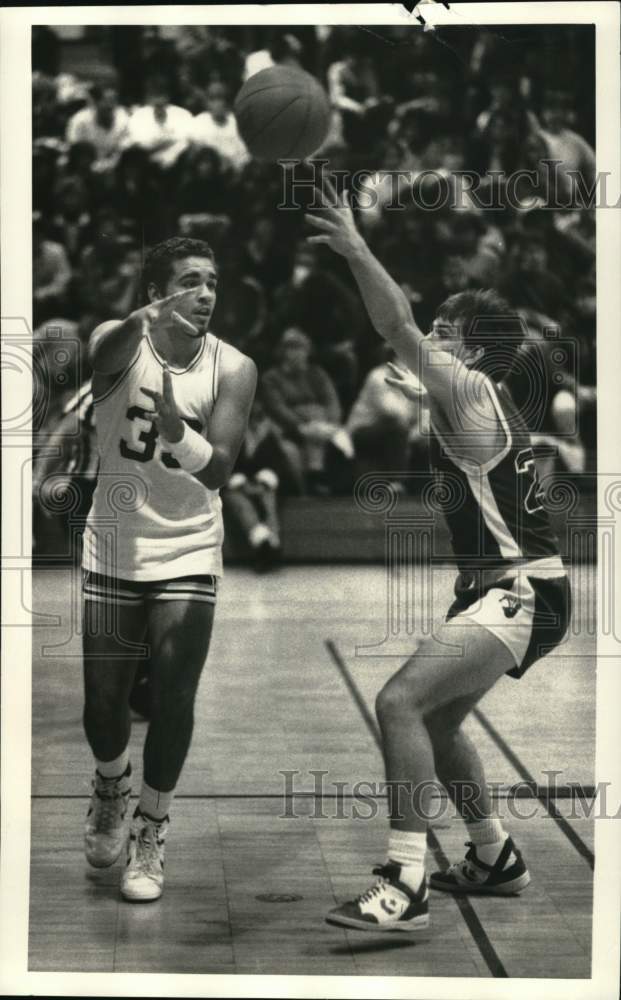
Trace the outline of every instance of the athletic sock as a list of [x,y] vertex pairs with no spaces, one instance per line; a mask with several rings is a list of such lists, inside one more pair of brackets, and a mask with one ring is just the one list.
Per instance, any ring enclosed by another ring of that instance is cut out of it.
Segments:
[[248,535],[248,539],[251,546],[255,548],[267,541],[269,541],[271,537],[271,533],[268,527],[262,523],[258,523],[251,529]]
[[113,760],[105,762],[96,759],[96,768],[101,777],[108,779],[117,778],[124,776],[128,774],[129,764],[129,748],[126,747],[122,754]]
[[[471,842],[475,845],[477,857],[486,864],[491,865],[495,863],[506,840],[509,836],[503,829],[501,821],[496,818],[488,818],[466,823]],[[507,860],[505,867],[513,861],[512,853]]]
[[141,791],[138,807],[139,811],[148,817],[159,822],[167,817],[171,806],[174,795],[174,790],[166,792],[161,791],[153,788],[143,781]]
[[391,829],[389,835],[388,852],[388,862],[395,862],[401,865],[400,880],[414,892],[419,889],[425,873],[426,833],[397,830]]

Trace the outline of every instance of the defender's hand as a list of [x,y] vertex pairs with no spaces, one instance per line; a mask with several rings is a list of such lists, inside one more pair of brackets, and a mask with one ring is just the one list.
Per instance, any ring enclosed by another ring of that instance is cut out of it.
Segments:
[[413,401],[418,401],[426,395],[426,390],[422,383],[409,370],[401,368],[392,362],[387,362],[394,375],[385,377],[385,382],[390,385],[400,390],[405,397]]
[[180,315],[175,308],[181,302],[195,293],[195,288],[190,288],[174,293],[159,300],[152,302],[136,311],[135,316],[146,322],[149,328],[159,324],[176,326],[180,331],[195,337],[200,335],[198,329],[191,323]]
[[141,391],[151,399],[154,404],[153,421],[162,437],[171,444],[180,441],[183,437],[185,429],[184,423],[178,413],[173,392],[171,374],[166,364],[163,369],[163,389],[161,394],[145,387],[141,387]]
[[347,190],[339,198],[333,185],[325,178],[323,185],[323,190],[317,188],[317,195],[323,207],[318,210],[320,215],[306,213],[305,218],[314,228],[321,231],[321,235],[308,236],[309,243],[327,244],[334,251],[346,257],[357,255],[366,249],[366,244],[356,227]]

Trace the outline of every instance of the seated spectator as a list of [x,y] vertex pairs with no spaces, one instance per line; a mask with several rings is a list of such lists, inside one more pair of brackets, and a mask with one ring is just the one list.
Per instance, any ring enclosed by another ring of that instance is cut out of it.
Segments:
[[332,106],[340,115],[344,141],[354,154],[366,150],[386,132],[390,116],[388,108],[392,107],[392,102],[381,93],[376,71],[371,58],[363,52],[356,51],[355,41],[342,60],[332,63],[327,70],[328,90]]
[[209,213],[215,215],[229,215],[232,209],[233,196],[230,170],[225,169],[225,164],[217,150],[208,146],[194,146],[187,150],[180,161],[180,175],[176,198],[178,210],[185,214],[198,214]]
[[296,470],[292,465],[277,428],[266,414],[258,397],[253,406],[247,431],[234,471],[222,495],[224,516],[232,530],[242,537],[247,549],[252,555],[255,568],[259,572],[272,568],[280,559],[281,545],[277,495],[299,495],[303,490],[303,484]]
[[72,276],[72,271],[66,252],[61,244],[48,238],[44,229],[40,213],[34,212],[33,217],[33,320],[36,327],[52,316],[67,316],[70,310],[68,291]]
[[32,171],[32,185],[33,209],[40,212],[45,218],[49,218],[54,209],[54,191],[59,174],[59,161],[61,153],[56,144],[40,139],[33,142]]
[[149,81],[147,88],[146,104],[136,109],[130,117],[128,125],[128,144],[137,146],[147,152],[151,163],[163,170],[168,170],[176,164],[180,155],[188,147],[191,138],[193,118],[189,111],[171,104],[168,87],[165,81],[156,78]]
[[583,188],[591,188],[595,177],[595,154],[593,149],[585,139],[567,126],[567,122],[573,102],[569,94],[560,90],[550,90],[546,96],[541,116],[541,125],[539,133],[545,144],[544,156],[549,159],[560,161],[559,173],[561,178],[561,189],[557,195],[562,199],[561,204],[573,203],[574,191],[574,181],[569,176],[570,171],[581,175]]
[[92,221],[89,209],[88,191],[83,181],[78,176],[64,176],[56,186],[54,194],[56,211],[52,219],[49,230],[50,237],[62,245],[72,266],[76,264],[81,253],[92,237]]
[[299,476],[304,476],[308,487],[312,492],[327,493],[338,487],[337,477],[340,473],[343,459],[350,461],[353,457],[351,442],[341,426],[341,407],[333,384],[324,369],[310,363],[311,339],[300,329],[290,326],[281,337],[277,351],[277,364],[263,374],[262,385],[265,410],[281,431]]
[[548,253],[545,237],[533,229],[526,234],[514,236],[509,253],[508,268],[499,290],[518,308],[526,309],[560,321],[564,305],[565,290],[561,282],[550,270]]
[[191,132],[193,143],[215,149],[224,162],[228,164],[236,171],[240,171],[250,157],[243,141],[240,137],[235,117],[229,106],[226,88],[220,83],[213,83],[208,86],[206,93],[206,110],[194,117]]
[[120,221],[112,211],[101,212],[98,218],[98,236],[94,243],[85,249],[80,262],[79,279],[79,293],[83,310],[94,317],[94,323],[109,318],[121,318],[131,312],[137,302],[141,261],[140,251],[131,240],[120,231]]
[[356,347],[365,326],[365,316],[358,297],[337,274],[322,267],[314,247],[302,240],[295,251],[291,279],[274,294],[273,329],[291,326],[303,328],[310,336],[318,362],[325,369],[335,386],[343,407],[347,409],[353,400],[358,377],[356,355]]
[[370,472],[395,473],[412,470],[425,470],[427,466],[427,443],[423,428],[421,401],[412,400],[385,381],[393,374],[390,364],[396,357],[393,351],[386,347],[384,352],[387,359],[369,372],[354,404],[346,424],[346,428],[351,437],[355,451],[357,476]]
[[109,173],[116,167],[122,151],[128,141],[129,132],[128,128],[129,116],[126,110],[118,105],[117,91],[111,86],[94,86],[91,90],[92,105],[78,111],[69,119],[66,132],[66,141],[70,146],[79,143],[89,143],[95,151],[95,158],[90,168],[97,174]]
[[64,134],[64,118],[57,97],[57,87],[55,79],[47,76],[40,72],[33,72],[32,77],[32,134],[33,140],[54,137],[60,140]]

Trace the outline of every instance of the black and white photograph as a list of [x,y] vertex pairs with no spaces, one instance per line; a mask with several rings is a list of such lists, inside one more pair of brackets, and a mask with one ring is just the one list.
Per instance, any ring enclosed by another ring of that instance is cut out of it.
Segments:
[[2,616],[2,992],[16,995],[508,997],[522,995],[611,999],[618,996],[621,636],[618,577],[621,464],[618,456],[620,337],[619,7],[604,3],[415,4],[12,8],[2,12]]

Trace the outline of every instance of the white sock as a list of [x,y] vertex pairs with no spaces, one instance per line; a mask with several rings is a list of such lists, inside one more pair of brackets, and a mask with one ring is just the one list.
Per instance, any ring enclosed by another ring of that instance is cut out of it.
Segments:
[[251,546],[255,548],[271,538],[271,534],[268,527],[262,523],[257,523],[250,531],[248,537]]
[[174,795],[174,791],[164,792],[153,788],[143,781],[141,791],[138,807],[141,813],[155,820],[160,821],[167,817]]
[[[486,864],[491,865],[495,863],[508,836],[503,828],[500,820],[496,818],[488,818],[481,820],[466,823],[470,839],[475,846],[477,857]],[[512,862],[512,853],[507,860],[505,867]]]
[[105,778],[117,778],[123,776],[127,770],[129,763],[129,748],[126,747],[122,754],[113,760],[105,762],[96,759],[96,768],[99,774]]
[[398,862],[401,866],[401,874],[400,879],[414,892],[418,890],[425,874],[426,833],[414,832],[390,829],[388,851],[388,861]]

